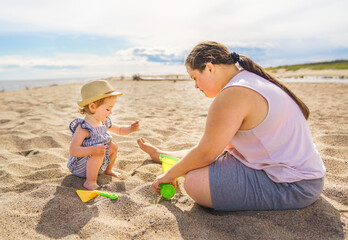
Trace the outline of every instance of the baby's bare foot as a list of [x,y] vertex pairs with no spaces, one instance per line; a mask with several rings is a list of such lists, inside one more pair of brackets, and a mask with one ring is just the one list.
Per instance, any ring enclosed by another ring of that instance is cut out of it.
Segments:
[[160,150],[148,142],[143,139],[144,138],[139,138],[137,141],[138,144],[141,149],[145,152],[156,162],[160,163],[159,156],[161,154]]
[[87,189],[88,190],[94,190],[100,187],[99,186],[97,183],[93,183],[89,182],[86,181],[83,185],[83,187]]
[[108,175],[118,178],[122,175],[118,172],[115,172],[111,170],[112,171],[105,171],[104,174],[106,175]]

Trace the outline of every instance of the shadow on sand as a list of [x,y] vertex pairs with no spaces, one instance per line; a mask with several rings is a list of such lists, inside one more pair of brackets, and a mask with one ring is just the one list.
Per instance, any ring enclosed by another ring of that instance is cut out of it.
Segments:
[[60,239],[72,234],[79,234],[82,238],[80,230],[93,218],[99,216],[98,209],[94,204],[93,199],[90,202],[84,203],[80,200],[75,191],[78,189],[83,189],[82,185],[85,180],[68,174],[62,181],[61,186],[57,186],[54,196],[44,207],[41,217],[36,229],[38,233],[54,239]]
[[168,202],[161,203],[176,217],[181,235],[184,239],[195,239],[204,236],[204,239],[299,239],[344,239],[343,223],[341,221],[339,212],[328,202],[324,198],[320,197],[318,201],[306,208],[297,210],[269,211],[221,212],[205,208],[195,204],[190,211],[183,211],[172,203]]

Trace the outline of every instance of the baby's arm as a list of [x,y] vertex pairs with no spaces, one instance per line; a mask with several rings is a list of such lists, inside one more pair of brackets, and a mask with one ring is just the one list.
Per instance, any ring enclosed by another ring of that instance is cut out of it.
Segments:
[[110,131],[119,135],[127,135],[133,132],[138,130],[139,128],[139,120],[136,121],[132,123],[132,124],[128,126],[122,125],[112,124],[112,125],[109,129]]
[[84,139],[89,136],[89,131],[85,129],[81,128],[80,124],[76,129],[72,140],[70,144],[70,155],[76,157],[82,157],[90,155],[100,155],[105,154],[105,149],[106,151],[107,146],[102,145],[98,145],[87,147],[83,147],[81,146]]

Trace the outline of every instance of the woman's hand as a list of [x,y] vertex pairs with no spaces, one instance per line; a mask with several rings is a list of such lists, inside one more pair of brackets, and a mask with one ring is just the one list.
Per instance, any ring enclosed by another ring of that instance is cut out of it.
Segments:
[[168,172],[166,172],[156,177],[156,180],[152,183],[152,187],[158,196],[159,194],[160,196],[160,189],[159,184],[162,183],[171,183],[174,187],[175,189],[176,185],[176,179],[169,176]]

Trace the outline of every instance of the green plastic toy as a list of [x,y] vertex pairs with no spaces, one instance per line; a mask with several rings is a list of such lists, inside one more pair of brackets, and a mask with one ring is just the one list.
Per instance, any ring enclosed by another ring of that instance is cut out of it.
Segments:
[[[159,158],[162,163],[162,171],[163,173],[170,169],[179,159],[174,157],[162,154],[159,157]],[[175,190],[174,186],[170,183],[161,183],[160,185],[159,183],[160,189],[160,194],[165,198],[169,199],[175,195]]]
[[98,195],[106,197],[112,199],[116,199],[119,197],[116,194],[104,192],[96,190],[91,191],[89,190],[76,190],[76,192],[80,198],[83,202],[86,202],[94,198]]
[[159,184],[160,188],[160,193],[163,197],[168,199],[172,198],[175,194],[175,190],[174,186],[170,183],[161,183]]

